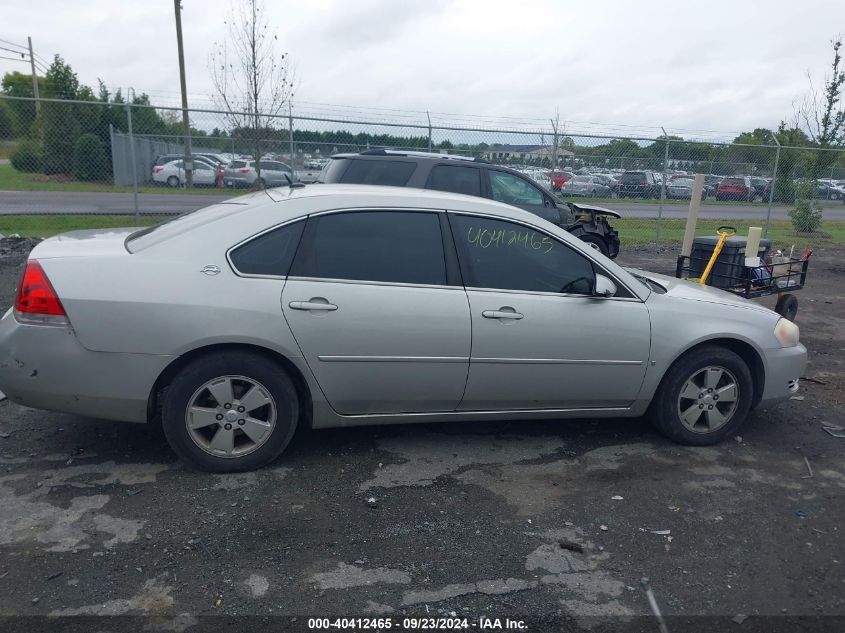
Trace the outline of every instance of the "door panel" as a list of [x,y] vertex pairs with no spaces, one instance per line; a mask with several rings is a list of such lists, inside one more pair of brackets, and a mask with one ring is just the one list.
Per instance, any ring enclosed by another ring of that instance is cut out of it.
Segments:
[[[434,288],[292,279],[286,282],[282,298],[284,314],[308,364],[332,407],[341,414],[439,412],[455,410],[462,396],[467,377],[470,346],[470,320],[466,294],[462,288]],[[309,303],[318,305],[309,310]]]
[[[468,290],[472,319],[473,339],[469,379],[460,410],[626,407],[636,398],[645,372],[650,342],[650,321],[645,305],[637,301],[610,300],[594,298],[477,290]],[[484,313],[505,311],[505,318],[488,318]]]

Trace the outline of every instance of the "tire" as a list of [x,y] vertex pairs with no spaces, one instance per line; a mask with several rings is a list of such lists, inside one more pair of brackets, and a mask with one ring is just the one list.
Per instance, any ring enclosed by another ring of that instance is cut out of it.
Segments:
[[[168,387],[162,406],[162,423],[167,440],[174,452],[190,467],[205,472],[239,472],[259,468],[273,461],[288,445],[296,430],[300,409],[299,399],[292,381],[280,366],[262,355],[239,351],[213,354],[200,357],[183,368]],[[232,402],[219,402],[207,386],[211,383],[222,399],[227,399],[226,390],[232,397]],[[192,404],[205,410],[207,415],[188,415]],[[247,408],[253,404],[261,404],[240,413],[237,408],[242,400]],[[188,425],[191,421],[202,423],[191,430]]]
[[180,186],[180,179],[176,176],[171,176],[169,177],[168,177],[166,182],[168,186],[172,188],[176,188]]
[[254,181],[253,186],[258,189],[265,189],[266,187],[266,181],[262,178],[258,178]]
[[609,249],[605,240],[601,237],[597,235],[589,233],[583,233],[577,236],[580,240],[586,243],[591,247],[594,248],[607,257],[609,254]]
[[[695,350],[680,358],[669,368],[656,393],[650,409],[650,416],[658,430],[672,441],[683,445],[699,446],[715,444],[735,434],[744,421],[750,409],[753,393],[753,382],[750,370],[742,359],[732,351],[716,346],[706,346]],[[720,401],[711,399],[720,390],[725,390]],[[717,377],[716,371],[720,372],[717,382],[707,384]],[[735,397],[732,402],[727,397]],[[734,389],[729,389],[732,382]]]
[[789,319],[790,321],[794,321],[798,311],[798,301],[795,295],[786,293],[779,296],[776,304],[775,311],[783,317]]

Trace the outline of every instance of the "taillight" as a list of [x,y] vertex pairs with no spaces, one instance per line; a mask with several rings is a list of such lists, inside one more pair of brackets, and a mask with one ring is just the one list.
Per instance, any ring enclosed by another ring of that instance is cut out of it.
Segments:
[[241,168],[240,170],[239,168],[239,172],[244,174],[249,172],[251,170],[248,168]]
[[39,315],[51,317],[66,317],[66,313],[60,300],[42,267],[36,259],[27,261],[20,280],[15,303],[15,312],[23,316],[32,315]]

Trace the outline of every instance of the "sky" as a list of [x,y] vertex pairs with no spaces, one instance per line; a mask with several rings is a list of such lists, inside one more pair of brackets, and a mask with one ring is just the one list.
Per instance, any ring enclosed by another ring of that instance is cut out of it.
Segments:
[[[272,0],[266,3],[266,15],[278,38],[277,51],[290,53],[298,79],[294,104],[325,112],[366,111],[368,118],[400,116],[393,110],[412,111],[415,118],[430,110],[439,121],[453,119],[469,125],[477,116],[546,121],[557,113],[569,130],[658,130],[662,126],[672,133],[709,131],[730,134],[759,127],[776,127],[779,121],[792,116],[794,103],[808,91],[808,71],[819,85],[832,59],[830,39],[845,31],[845,1],[836,0],[664,2],[515,0]],[[61,54],[85,84],[95,87],[99,77],[110,87],[131,87],[149,94],[154,104],[178,105],[179,85],[173,2],[169,0],[34,0],[3,4],[0,39],[24,45],[31,35],[37,56],[49,62],[55,52]],[[182,21],[190,104],[208,108],[213,93],[208,63],[214,42],[223,40],[231,5],[229,0],[183,0]],[[12,70],[29,71],[26,64],[0,59],[0,74]]]

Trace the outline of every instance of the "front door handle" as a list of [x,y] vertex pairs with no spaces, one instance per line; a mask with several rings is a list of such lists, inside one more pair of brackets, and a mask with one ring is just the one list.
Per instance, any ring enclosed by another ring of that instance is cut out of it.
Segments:
[[293,310],[314,311],[334,311],[338,309],[338,306],[330,303],[325,299],[321,297],[314,297],[307,301],[290,301],[289,306]]
[[513,308],[506,306],[496,310],[488,310],[482,312],[482,317],[490,319],[519,320],[525,317],[523,314],[516,312]]

